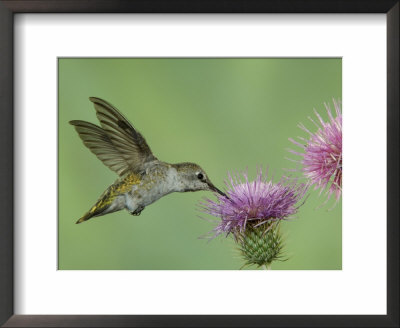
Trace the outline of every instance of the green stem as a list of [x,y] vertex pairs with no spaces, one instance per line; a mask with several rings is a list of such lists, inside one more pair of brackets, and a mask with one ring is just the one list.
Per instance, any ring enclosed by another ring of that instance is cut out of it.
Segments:
[[267,263],[267,264],[262,265],[262,268],[265,270],[271,270],[271,263]]
[[267,264],[262,265],[262,268],[265,270],[271,270],[271,263],[267,263]]

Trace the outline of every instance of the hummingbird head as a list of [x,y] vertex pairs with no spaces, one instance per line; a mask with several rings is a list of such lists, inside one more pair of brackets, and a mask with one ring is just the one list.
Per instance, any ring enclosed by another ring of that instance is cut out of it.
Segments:
[[179,178],[181,185],[181,191],[194,191],[207,190],[218,193],[223,196],[227,197],[226,194],[214,186],[214,184],[210,181],[205,172],[200,166],[194,163],[180,163],[174,165],[178,173]]

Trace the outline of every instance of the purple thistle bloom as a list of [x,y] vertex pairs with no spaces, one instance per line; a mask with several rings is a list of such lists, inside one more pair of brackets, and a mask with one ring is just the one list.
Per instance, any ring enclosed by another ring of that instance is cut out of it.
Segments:
[[342,116],[340,103],[333,100],[334,106],[336,113],[336,117],[333,117],[330,107],[326,104],[325,105],[328,115],[329,121],[325,122],[318,113],[314,110],[315,114],[319,121],[319,126],[312,118],[308,118],[317,126],[318,130],[314,133],[310,132],[302,123],[298,126],[310,135],[308,140],[300,137],[301,143],[290,138],[289,140],[296,145],[304,149],[304,153],[300,153],[292,150],[288,150],[294,154],[303,157],[301,161],[303,174],[310,180],[311,185],[315,185],[315,189],[321,189],[320,194],[326,189],[327,198],[325,203],[329,200],[332,194],[334,194],[337,202],[340,198],[342,190]]
[[206,199],[201,205],[202,211],[216,217],[221,218],[220,223],[213,230],[215,236],[223,233],[227,235],[232,232],[235,237],[246,229],[246,225],[250,225],[256,227],[266,223],[270,223],[281,220],[287,219],[294,215],[302,204],[297,206],[296,205],[299,200],[303,198],[308,188],[306,184],[297,184],[297,181],[282,178],[277,184],[267,180],[267,173],[264,179],[262,171],[261,169],[255,180],[249,183],[247,172],[242,174],[246,182],[241,182],[237,176],[228,175],[230,184],[226,180],[227,191],[226,193],[229,198],[223,196],[219,196],[217,201]]

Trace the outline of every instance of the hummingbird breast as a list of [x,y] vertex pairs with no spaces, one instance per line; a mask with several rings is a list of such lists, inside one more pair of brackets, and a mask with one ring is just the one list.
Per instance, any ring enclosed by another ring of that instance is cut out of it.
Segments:
[[127,193],[125,195],[126,208],[131,212],[140,207],[146,207],[160,198],[172,192],[177,191],[178,179],[177,170],[170,165],[160,162],[159,162],[146,168],[145,172],[143,175],[140,183],[132,186],[131,190]]

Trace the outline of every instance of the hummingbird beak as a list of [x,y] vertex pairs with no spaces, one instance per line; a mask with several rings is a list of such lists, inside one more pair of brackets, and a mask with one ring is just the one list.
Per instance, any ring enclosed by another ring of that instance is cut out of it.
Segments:
[[214,186],[211,182],[207,182],[208,186],[209,186],[210,190],[216,192],[221,195],[228,199],[230,198],[223,192]]

